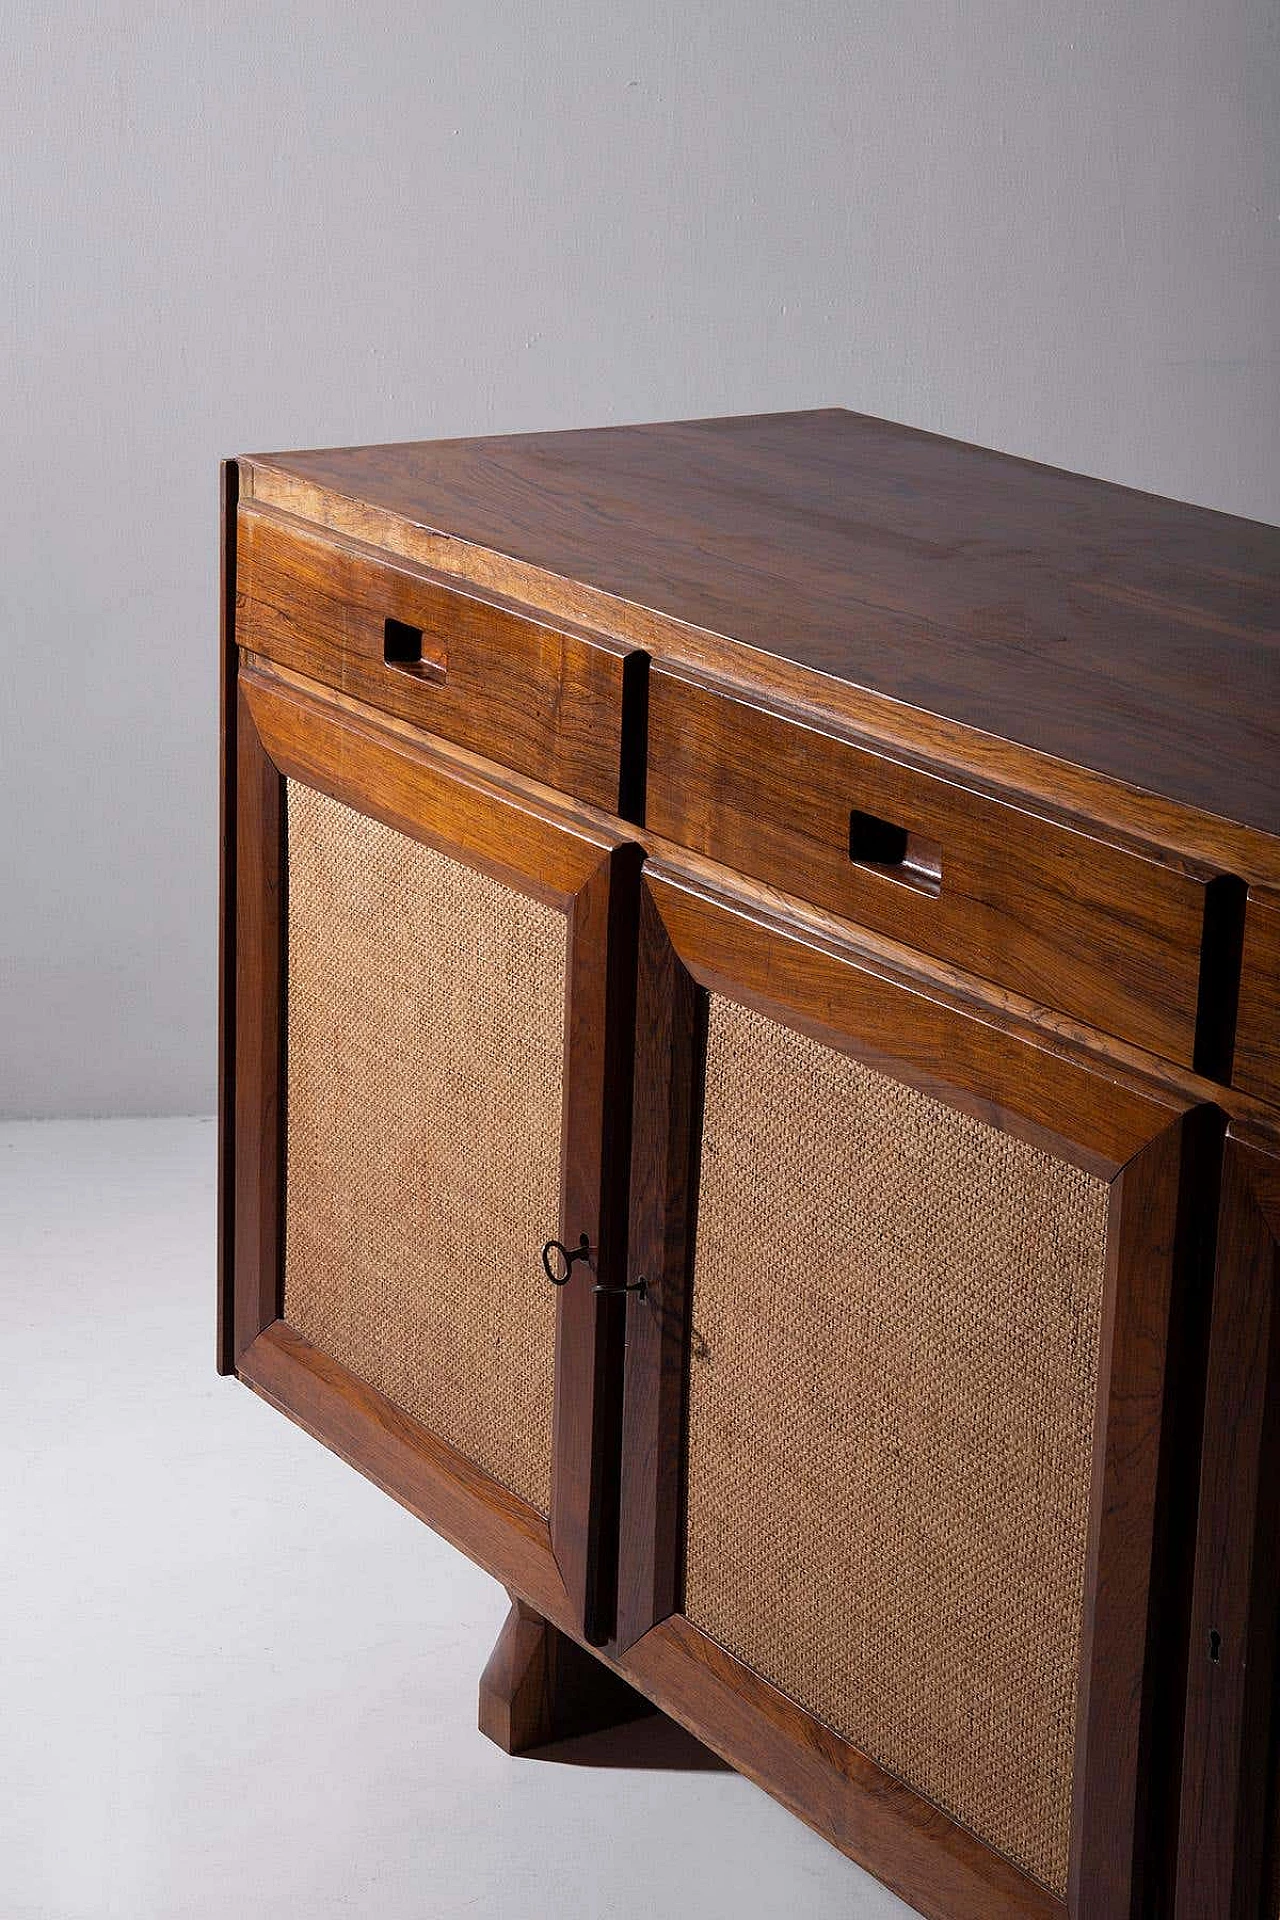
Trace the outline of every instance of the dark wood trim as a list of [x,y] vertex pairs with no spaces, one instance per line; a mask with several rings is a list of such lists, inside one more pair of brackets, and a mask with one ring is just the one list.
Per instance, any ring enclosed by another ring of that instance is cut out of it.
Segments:
[[1064,1904],[796,1704],[677,1614],[656,1626],[621,1657],[621,1668],[658,1706],[931,1920],[1065,1920]]
[[612,1668],[564,1634],[513,1593],[511,1609],[480,1680],[478,1708],[479,1730],[508,1754],[517,1755],[654,1714],[657,1709]]
[[242,687],[237,700],[237,789],[234,1188],[234,1355],[237,1362],[258,1334],[279,1316],[283,1203],[284,1101],[285,867],[282,776],[265,747]]
[[646,653],[638,651],[627,656],[622,665],[620,734],[621,740],[617,811],[622,819],[638,827],[644,827],[646,815],[649,715],[650,661]]
[[1205,888],[1205,907],[1199,963],[1199,987],[1192,1070],[1210,1080],[1231,1083],[1241,977],[1247,891],[1245,883],[1234,875],[1219,874]]
[[234,1284],[234,1232],[235,982],[236,952],[234,910],[236,895],[236,696],[237,650],[235,630],[236,582],[236,518],[240,472],[234,460],[223,461],[220,474],[220,586],[219,657],[220,711],[219,738],[219,883],[218,946],[219,954],[217,1247],[218,1269],[216,1360],[218,1374],[229,1375],[235,1371],[233,1312]]
[[1251,888],[1247,897],[1234,1066],[1234,1083],[1257,1098],[1280,1105],[1280,887],[1272,889]]
[[1156,1671],[1151,1658],[1176,1598],[1163,1588],[1157,1557],[1160,1522],[1158,1493],[1170,1438],[1165,1424],[1169,1332],[1180,1262],[1178,1245],[1186,1127],[1185,1114],[1150,1141],[1121,1171],[1113,1184],[1108,1237],[1107,1292],[1099,1362],[1099,1397],[1084,1616],[1068,1900],[1072,1920],[1126,1920],[1143,1907],[1144,1879],[1164,1844],[1159,1809],[1148,1802],[1154,1698],[1157,1687],[1181,1686],[1181,1672]]
[[546,1523],[536,1511],[500,1485],[475,1464],[305,1339],[285,1322],[278,1321],[264,1329],[241,1357],[238,1371],[242,1380],[501,1582],[517,1591],[560,1628],[572,1632],[572,1610],[555,1560]]
[[1263,1905],[1271,1734],[1277,1655],[1277,1590],[1280,1586],[1280,1159],[1228,1138],[1224,1160],[1206,1399],[1184,1740],[1176,1920],[1257,1920]]
[[562,1573],[589,1642],[603,1644],[613,1632],[625,1295],[593,1293],[594,1284],[619,1290],[625,1279],[634,1007],[636,897],[641,856],[638,846],[620,846],[600,864],[576,894],[570,909],[560,1238],[575,1246],[584,1233],[595,1253],[560,1291],[557,1324],[555,1431],[551,1532]]
[[695,1118],[699,995],[693,979],[678,958],[648,886],[641,889],[636,1023],[635,1112],[632,1152],[629,1274],[646,1282],[646,1295],[628,1297],[623,1441],[621,1471],[623,1531],[619,1556],[618,1649],[623,1651],[680,1606],[683,1482],[681,1441],[684,1432],[689,1340],[687,1292],[697,1166]]
[[1167,1337],[1160,1465],[1156,1495],[1142,1743],[1145,1754],[1140,1822],[1148,1837],[1142,1847],[1141,1891],[1146,1912],[1168,1916],[1173,1913],[1186,1700],[1183,1676],[1187,1673],[1197,1531],[1198,1493],[1218,1213],[1226,1117],[1217,1104],[1200,1103],[1189,1110],[1182,1123],[1182,1143]]

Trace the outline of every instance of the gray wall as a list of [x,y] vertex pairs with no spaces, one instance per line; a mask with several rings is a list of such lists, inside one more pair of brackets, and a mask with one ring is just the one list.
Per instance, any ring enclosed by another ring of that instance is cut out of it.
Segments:
[[0,27],[0,401],[2,408],[0,640],[0,1113],[31,1114],[207,1110],[214,1100],[216,460],[229,452],[829,404],[851,406],[1246,515],[1280,521],[1276,337],[1280,314],[1280,16],[1273,0],[1004,0],[608,6],[597,0],[362,5],[17,5],[5,0]]

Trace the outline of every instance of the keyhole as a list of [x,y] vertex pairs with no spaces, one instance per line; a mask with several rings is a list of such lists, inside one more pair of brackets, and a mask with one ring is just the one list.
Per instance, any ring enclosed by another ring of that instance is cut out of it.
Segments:
[[1218,1630],[1212,1630],[1209,1635],[1209,1656],[1212,1663],[1218,1664],[1220,1660],[1222,1637]]

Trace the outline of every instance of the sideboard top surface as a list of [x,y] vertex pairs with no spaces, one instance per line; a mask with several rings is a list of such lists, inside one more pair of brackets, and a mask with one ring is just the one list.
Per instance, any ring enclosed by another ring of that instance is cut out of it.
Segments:
[[833,410],[256,456],[253,461],[358,503],[917,708],[1250,827],[1280,835],[1280,530],[853,413]]

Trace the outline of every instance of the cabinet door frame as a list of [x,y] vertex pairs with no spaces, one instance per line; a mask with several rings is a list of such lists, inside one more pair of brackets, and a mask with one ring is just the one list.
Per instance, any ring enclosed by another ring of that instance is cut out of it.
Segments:
[[[223,1290],[224,1340],[238,1375],[564,1628],[599,1644],[613,1625],[623,1297],[592,1293],[593,1284],[616,1285],[625,1263],[634,971],[634,921],[640,849],[622,835],[482,773],[423,737],[412,737],[251,664],[241,668],[236,691],[235,921],[224,933],[234,946],[233,1218]],[[290,1328],[282,1313],[285,1113],[286,869],[284,782],[296,780],[564,912],[567,922],[564,1095],[561,1122],[561,1216],[546,1233],[574,1246],[585,1233],[593,1252],[557,1291],[552,1492],[548,1519]]]
[[[1163,1494],[1177,1452],[1165,1402],[1171,1373],[1193,1346],[1184,1309],[1202,1252],[1185,1204],[1218,1154],[1223,1116],[1158,1080],[1086,1055],[1014,1019],[988,998],[967,1001],[922,970],[896,970],[882,957],[728,883],[721,887],[667,857],[646,866],[641,886],[629,1278],[646,1280],[646,1295],[628,1298],[618,1639],[622,1668],[727,1756],[927,1914],[985,1920],[1007,1915],[1130,1920],[1169,1840],[1148,1802],[1159,1719],[1154,1670],[1176,1655],[1179,1601],[1163,1588],[1175,1549],[1162,1535]],[[725,995],[1080,1166],[1111,1185],[1067,1893],[1059,1899],[692,1626],[681,1614],[685,1400],[705,994]]]
[[1275,1911],[1280,1885],[1280,1835],[1274,1828],[1277,1801],[1277,1679],[1280,1636],[1277,1597],[1280,1586],[1280,1138],[1254,1138],[1234,1125],[1228,1132],[1223,1163],[1201,1461],[1194,1591],[1191,1615],[1175,1920],[1250,1920]]

